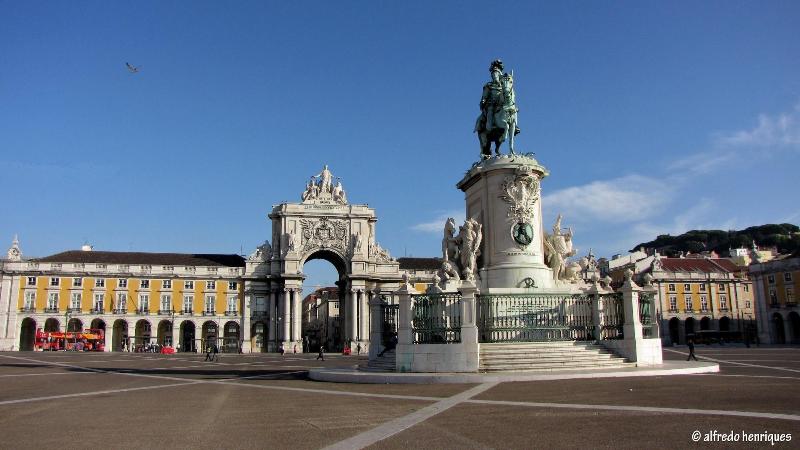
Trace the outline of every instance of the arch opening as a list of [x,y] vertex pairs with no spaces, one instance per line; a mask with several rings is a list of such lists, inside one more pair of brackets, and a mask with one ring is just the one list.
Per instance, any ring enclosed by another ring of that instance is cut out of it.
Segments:
[[774,341],[775,344],[786,344],[786,337],[783,318],[780,313],[775,313],[772,318],[773,329],[775,338]]
[[37,326],[35,320],[31,318],[23,318],[20,329],[19,351],[30,351],[34,350],[35,337],[36,333]]
[[124,319],[119,319],[114,322],[112,329],[112,351],[118,352],[128,350],[130,347],[128,332],[128,324]]
[[196,328],[194,323],[190,321],[183,321],[180,326],[180,351],[185,352],[197,352],[197,348],[195,340],[196,332]]
[[311,254],[305,261],[303,265],[304,280],[303,297],[301,305],[301,320],[302,352],[317,352],[322,347],[329,352],[341,352],[345,346],[346,306],[344,300],[347,287],[346,264],[342,257],[332,251],[320,250]]

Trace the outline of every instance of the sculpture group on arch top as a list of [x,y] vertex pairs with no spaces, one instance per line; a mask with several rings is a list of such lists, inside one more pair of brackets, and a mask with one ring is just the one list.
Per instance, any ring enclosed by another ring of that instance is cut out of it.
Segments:
[[[362,232],[349,230],[347,219],[323,216],[315,218],[303,218],[299,220],[300,224],[299,233],[285,232],[278,235],[280,252],[277,252],[267,239],[249,255],[248,260],[254,262],[266,262],[286,257],[291,254],[304,254],[319,249],[329,249],[348,257],[362,257],[379,262],[393,262],[397,261],[375,240],[374,228],[370,227],[368,236],[362,236]],[[348,206],[347,197],[340,178],[334,176],[325,164],[320,173],[311,177],[302,193],[300,205],[319,206]],[[366,254],[364,243],[366,239]]]

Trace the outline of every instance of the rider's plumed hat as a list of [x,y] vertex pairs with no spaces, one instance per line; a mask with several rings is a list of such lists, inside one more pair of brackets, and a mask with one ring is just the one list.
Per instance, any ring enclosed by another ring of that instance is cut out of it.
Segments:
[[497,70],[502,73],[504,69],[503,62],[499,59],[495,59],[491,64],[489,69],[491,73],[495,70]]

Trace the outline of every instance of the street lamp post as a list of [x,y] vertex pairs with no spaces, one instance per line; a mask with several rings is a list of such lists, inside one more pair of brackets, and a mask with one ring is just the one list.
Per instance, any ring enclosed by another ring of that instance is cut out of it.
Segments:
[[70,311],[68,306],[65,310],[65,322],[64,343],[64,349],[66,352],[67,348],[68,341],[69,321],[71,316]]

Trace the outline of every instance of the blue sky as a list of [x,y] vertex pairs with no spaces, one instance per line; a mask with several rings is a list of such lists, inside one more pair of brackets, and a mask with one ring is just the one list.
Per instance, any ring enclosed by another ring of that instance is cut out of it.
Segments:
[[[285,2],[0,2],[0,169],[4,179],[0,238],[9,242],[18,232],[25,255],[41,256],[77,247],[87,240],[99,250],[246,253],[269,236],[268,212],[275,203],[298,200],[306,180],[326,163],[342,181],[352,202],[370,204],[379,214],[377,239],[396,256],[436,256],[445,217],[463,215],[463,195],[454,185],[479,154],[473,127],[490,60],[501,57],[514,72],[522,133],[516,142],[521,150],[533,152],[552,173],[542,184],[546,226],[561,212],[575,231],[575,243],[582,255],[591,246],[599,256],[610,256],[663,233],[677,234],[693,228],[739,229],[767,222],[800,222],[796,180],[800,157],[800,16],[799,2]],[[316,262],[307,269],[326,284],[332,268]],[[125,61],[141,67],[140,73],[129,74]]]

